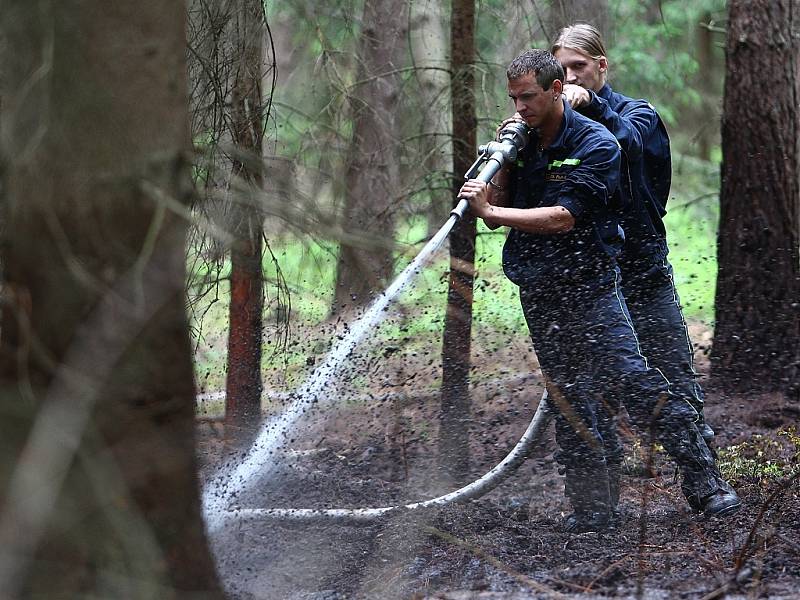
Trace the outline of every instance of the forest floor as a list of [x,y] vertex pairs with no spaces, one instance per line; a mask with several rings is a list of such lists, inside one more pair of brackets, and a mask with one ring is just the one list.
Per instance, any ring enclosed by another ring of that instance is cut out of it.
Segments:
[[[560,529],[563,517],[570,512],[553,454],[556,448],[551,427],[541,445],[510,479],[489,494],[467,504],[417,512],[398,513],[383,521],[360,525],[349,523],[296,524],[264,520],[232,521],[212,537],[220,574],[232,598],[318,600],[415,598],[466,599],[601,598],[798,598],[800,587],[800,485],[789,474],[797,470],[800,445],[796,429],[800,410],[773,397],[725,397],[711,390],[707,399],[707,418],[716,431],[722,467],[743,499],[743,510],[726,519],[710,520],[690,513],[668,461],[657,451],[652,469],[645,469],[641,443],[624,425],[627,452],[621,499],[622,522],[617,529],[601,533],[567,534]],[[287,445],[270,478],[254,481],[237,499],[238,506],[324,508],[389,506],[432,497],[455,488],[436,466],[437,399],[430,394],[409,394],[405,401],[355,400],[313,416]],[[510,351],[504,376],[477,383],[472,391],[471,465],[475,478],[501,460],[525,430],[542,390],[529,356]],[[219,430],[207,424],[199,429],[200,460],[206,477],[242,454],[225,454]]]

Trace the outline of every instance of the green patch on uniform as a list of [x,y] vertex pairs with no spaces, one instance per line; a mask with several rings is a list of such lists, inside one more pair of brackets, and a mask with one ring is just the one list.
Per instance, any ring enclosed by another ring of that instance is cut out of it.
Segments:
[[555,160],[547,165],[547,169],[550,170],[554,168],[558,168],[562,166],[576,166],[580,164],[581,160],[574,158],[569,158],[562,160]]

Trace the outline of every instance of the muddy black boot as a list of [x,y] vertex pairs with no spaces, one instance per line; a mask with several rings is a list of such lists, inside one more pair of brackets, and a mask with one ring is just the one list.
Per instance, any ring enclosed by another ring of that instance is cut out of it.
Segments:
[[566,467],[565,492],[575,512],[565,519],[564,530],[570,533],[578,533],[608,530],[613,524],[613,517],[608,477],[604,464],[601,468],[592,469],[581,467]]
[[708,517],[723,517],[737,512],[741,506],[741,502],[735,490],[716,472],[712,475],[705,473],[688,473],[684,472],[682,489],[692,509],[696,512],[701,512]]
[[683,476],[682,490],[692,509],[709,517],[724,516],[734,513],[740,508],[741,502],[733,488],[722,478],[717,468],[712,454],[698,429],[693,423],[682,430],[668,432],[660,437],[665,448],[676,462]]

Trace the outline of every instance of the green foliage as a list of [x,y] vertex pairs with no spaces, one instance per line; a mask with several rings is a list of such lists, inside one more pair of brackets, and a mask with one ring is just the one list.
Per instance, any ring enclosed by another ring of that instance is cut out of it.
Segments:
[[[723,36],[714,27],[713,42],[708,64],[700,66],[698,40],[700,29],[725,20],[725,0],[699,0],[688,4],[680,0],[662,0],[657,3],[644,3],[637,0],[609,0],[609,31],[604,32],[610,66],[609,81],[614,88],[631,97],[647,99],[656,107],[669,126],[675,145],[687,151],[696,151],[696,138],[699,128],[710,128],[711,132],[718,131],[719,110],[724,72]],[[548,2],[538,2],[523,6],[498,0],[483,0],[478,3],[476,41],[479,58],[477,69],[480,138],[490,133],[497,120],[508,113],[510,106],[506,99],[504,71],[507,64],[518,52],[527,47],[551,47],[553,31],[547,31]],[[509,39],[510,33],[523,39]]]
[[719,187],[719,166],[685,155],[673,153],[673,180],[667,215],[665,219],[670,249],[670,260],[674,268],[676,284],[686,316],[709,323],[713,321],[713,311],[717,269],[716,254],[716,241],[719,213],[718,199]]
[[795,426],[779,429],[775,437],[756,434],[748,441],[718,450],[718,462],[720,470],[724,477],[736,485],[760,485],[793,475],[800,467],[800,437]]
[[698,66],[691,50],[691,39],[686,38],[696,29],[703,3],[693,3],[689,7],[685,2],[665,1],[659,3],[660,14],[653,16],[651,7],[644,3],[622,1],[611,4],[615,34],[609,41],[608,48],[611,80],[614,86],[624,91],[627,95],[646,98],[656,105],[667,122],[675,123],[678,108],[697,105],[700,96],[691,84]]
[[509,332],[505,335],[520,335],[527,336],[527,328],[519,303],[517,287],[506,278],[502,270],[502,249],[505,238],[504,230],[492,231],[480,223],[476,248],[476,263],[477,273],[474,298],[475,323],[477,327],[485,332]]
[[796,463],[800,462],[800,435],[796,426],[790,426],[779,430],[778,435],[781,437],[785,437],[789,444],[793,447],[792,462]]
[[[677,155],[675,162],[675,181],[667,223],[676,282],[687,317],[710,322],[713,318],[713,298],[716,275],[717,170],[714,165]],[[285,234],[271,244],[281,270],[290,287],[292,327],[290,333],[292,341],[316,335],[324,341],[310,347],[305,343],[291,345],[280,353],[275,353],[269,328],[265,335],[264,372],[279,371],[285,376],[284,383],[299,382],[307,371],[310,357],[320,358],[330,349],[331,337],[322,333],[318,325],[325,322],[332,297],[336,262],[336,245],[325,241],[301,240],[293,235]],[[505,236],[502,230],[492,232],[480,222],[476,250],[476,273],[474,297],[474,338],[487,345],[507,343],[508,339],[527,336],[516,287],[505,278],[501,266],[501,254]],[[414,352],[439,352],[447,286],[447,254],[441,251],[401,298],[393,313],[399,310],[410,316],[404,324],[389,319],[372,340],[376,348],[401,341],[404,349]],[[195,307],[195,313],[203,317],[201,328],[195,319],[198,349],[196,356],[199,382],[205,390],[224,389],[224,351],[227,316],[226,266],[219,275],[223,280],[219,290],[206,299],[206,305]],[[415,256],[426,236],[427,221],[416,216],[398,226],[397,273]],[[277,276],[275,263],[265,259],[264,269],[268,282]],[[197,276],[211,277],[216,275],[198,268]],[[266,320],[268,327],[276,317],[267,309]]]
[[[310,203],[319,214],[334,215],[341,200],[343,167],[352,127],[352,112],[348,97],[356,78],[355,50],[363,1],[351,0],[327,6],[291,3],[267,3],[271,26],[289,32],[290,49],[278,57],[285,63],[275,98],[273,136],[268,151],[294,162],[298,169],[298,191],[290,201]],[[702,96],[719,99],[722,72],[698,74],[694,36],[699,22],[708,14],[720,21],[724,15],[724,0],[698,0],[690,4],[673,0],[645,4],[632,0],[609,0],[613,31],[607,36],[613,85],[627,95],[649,98],[669,122],[674,150],[684,148],[698,126],[685,116],[697,110]],[[715,280],[719,148],[712,149],[713,162],[705,162],[675,151],[672,195],[666,220],[677,284],[687,317],[712,322]],[[265,372],[280,371],[284,386],[301,379],[313,360],[328,350],[332,338],[323,331],[334,285],[337,247],[334,239],[283,232],[280,236],[270,235],[270,243],[291,292],[291,340],[303,340],[277,355],[271,329],[265,333]],[[540,26],[548,7],[540,2],[533,4],[482,0],[477,5],[477,42],[476,91],[478,104],[479,142],[491,136],[498,120],[509,113],[504,67],[518,50],[529,45],[549,46]],[[474,301],[474,335],[484,341],[527,335],[515,288],[503,275],[500,258],[504,235],[479,225]],[[400,342],[411,352],[439,352],[445,305],[447,259],[441,253],[400,300],[397,309],[411,317],[405,321],[389,319],[375,337],[375,344]],[[408,143],[397,160],[418,179],[405,181],[408,189],[398,194],[399,224],[396,232],[398,272],[416,254],[427,233],[426,219],[415,217],[428,203],[427,183],[440,190],[451,185],[441,173],[421,175],[415,137],[421,111],[415,103],[415,78],[411,71],[405,73],[404,105],[400,116],[408,126]],[[223,389],[228,286],[224,282],[195,312],[204,316],[197,336],[198,378],[208,390]],[[268,281],[279,277],[272,260],[265,260],[264,268]],[[276,316],[268,303],[266,321],[273,324]],[[521,39],[508,39],[512,25]],[[315,336],[325,341],[308,345],[306,340]],[[715,121],[716,114],[705,114],[706,121]],[[199,270],[197,278],[215,275]],[[207,140],[196,139],[199,147]]]
[[277,128],[273,131],[276,154],[324,171],[328,171],[353,128],[346,103],[349,88],[355,80],[356,74],[354,55],[359,31],[359,19],[363,2],[355,0],[331,4],[297,3],[268,3],[268,19],[275,29],[288,34],[291,45],[289,56],[280,56],[289,72],[281,75],[285,85],[279,85],[275,92],[273,116]]

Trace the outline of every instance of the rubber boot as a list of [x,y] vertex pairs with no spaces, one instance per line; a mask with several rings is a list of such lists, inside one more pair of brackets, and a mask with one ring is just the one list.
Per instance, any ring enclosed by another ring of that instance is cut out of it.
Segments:
[[604,465],[598,468],[574,467],[570,466],[566,467],[565,494],[572,505],[574,512],[565,519],[564,530],[570,533],[580,533],[592,531],[602,531],[610,528],[613,524],[611,500],[608,475]]
[[721,477],[712,454],[695,424],[690,424],[682,429],[665,432],[660,438],[665,448],[676,462],[683,476],[682,490],[691,508],[696,512],[701,512],[706,516],[725,516],[737,511],[742,504],[733,488]]

